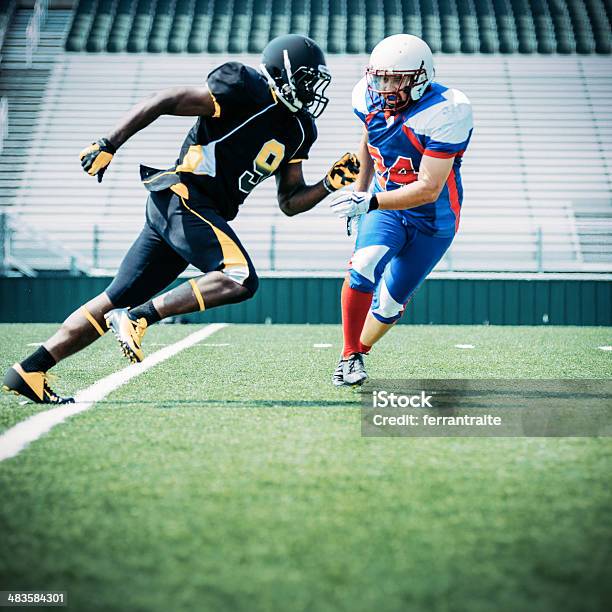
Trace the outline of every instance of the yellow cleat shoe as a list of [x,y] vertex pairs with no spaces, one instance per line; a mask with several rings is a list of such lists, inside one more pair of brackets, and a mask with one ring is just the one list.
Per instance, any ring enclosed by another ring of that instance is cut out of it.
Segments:
[[6,373],[3,381],[2,390],[6,392],[10,392],[27,398],[36,403],[49,404],[60,404],[73,403],[75,398],[63,398],[56,394],[49,386],[49,380],[52,376],[47,373],[38,371],[32,372],[25,372],[19,363],[15,363]]
[[107,327],[111,330],[118,341],[125,356],[133,363],[141,362],[144,358],[144,354],[141,344],[147,328],[147,322],[144,318],[140,318],[135,321],[129,317],[127,308],[115,309],[105,315]]

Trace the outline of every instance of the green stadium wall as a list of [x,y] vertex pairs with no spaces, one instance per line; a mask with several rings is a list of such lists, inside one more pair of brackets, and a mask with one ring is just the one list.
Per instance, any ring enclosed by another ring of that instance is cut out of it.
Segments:
[[[560,280],[452,279],[428,279],[412,300],[401,322],[405,324],[444,324],[559,325],[612,325],[612,282],[605,280],[564,279]],[[340,323],[340,278],[286,278],[270,277],[261,279],[260,289],[250,301],[188,316],[189,322],[270,323]],[[51,276],[32,278],[0,278],[0,322],[60,322],[78,306],[104,290],[111,279],[102,277]]]

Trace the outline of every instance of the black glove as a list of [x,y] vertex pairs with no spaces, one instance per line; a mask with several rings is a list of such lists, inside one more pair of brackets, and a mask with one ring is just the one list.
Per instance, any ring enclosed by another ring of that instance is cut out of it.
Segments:
[[359,172],[360,162],[355,154],[345,153],[342,157],[332,165],[325,178],[323,183],[327,191],[331,193],[354,182],[357,178]]
[[116,150],[115,146],[106,138],[101,139],[82,150],[79,156],[81,161],[82,168],[91,176],[97,176],[99,184],[101,182],[105,171],[112,160]]

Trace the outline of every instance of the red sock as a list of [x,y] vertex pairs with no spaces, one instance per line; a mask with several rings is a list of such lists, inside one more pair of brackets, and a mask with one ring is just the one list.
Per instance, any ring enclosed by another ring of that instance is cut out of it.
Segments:
[[362,352],[362,346],[360,342],[361,333],[368,313],[370,308],[373,294],[360,291],[351,288],[346,279],[342,287],[341,300],[344,343],[343,356],[347,357],[354,353]]
[[368,354],[372,347],[364,344],[360,342],[360,352],[364,354]]

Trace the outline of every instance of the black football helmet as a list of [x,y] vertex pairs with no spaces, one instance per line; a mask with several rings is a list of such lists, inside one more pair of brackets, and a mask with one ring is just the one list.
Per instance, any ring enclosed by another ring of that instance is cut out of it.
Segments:
[[321,115],[330,100],[323,94],[331,80],[331,75],[327,67],[324,55],[320,47],[310,38],[295,34],[290,34],[277,37],[268,43],[263,52],[260,69],[279,99],[293,112],[303,109],[315,118]]

